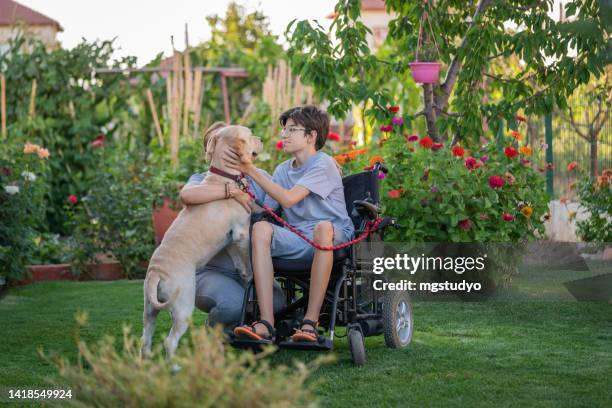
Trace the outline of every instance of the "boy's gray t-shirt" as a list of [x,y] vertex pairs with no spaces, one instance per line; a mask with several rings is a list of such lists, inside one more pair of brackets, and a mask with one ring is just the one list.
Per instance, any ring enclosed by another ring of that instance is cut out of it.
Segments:
[[[288,160],[280,164],[274,172],[272,180],[286,189],[290,189],[299,184],[311,192],[300,202],[288,209],[283,209],[287,222],[303,233],[311,234],[318,222],[328,220],[337,228],[344,232],[346,238],[351,239],[354,232],[354,226],[347,212],[346,208],[342,178],[333,158],[322,152],[317,152],[312,156],[300,167],[294,167],[295,158]],[[265,204],[273,208],[277,208],[279,204],[268,195],[265,200]]]
[[[233,262],[226,249],[222,249],[219,253],[212,258],[207,264],[199,269],[199,273],[204,269],[213,269],[226,272],[235,270]],[[250,188],[258,199],[262,201],[265,200],[265,191],[250,178],[246,177]],[[194,185],[199,185],[209,173],[207,172],[192,174],[185,186]],[[272,178],[264,169],[257,169],[268,178]]]

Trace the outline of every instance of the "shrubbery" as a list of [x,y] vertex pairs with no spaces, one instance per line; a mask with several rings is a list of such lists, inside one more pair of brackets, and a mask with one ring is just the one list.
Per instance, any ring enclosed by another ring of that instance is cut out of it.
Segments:
[[[317,402],[311,386],[304,385],[308,377],[324,360],[330,360],[330,356],[318,359],[307,365],[297,361],[293,367],[278,365],[272,366],[267,358],[272,349],[257,355],[246,351],[226,350],[221,330],[192,329],[189,344],[185,341],[179,348],[171,365],[164,359],[159,346],[150,360],[142,360],[139,355],[139,339],[129,333],[129,329],[124,328],[123,345],[118,348],[113,338],[107,336],[92,348],[78,340],[79,357],[76,365],[65,359],[55,359],[42,355],[58,367],[61,380],[57,384],[65,388],[68,384],[72,391],[73,399],[65,401],[76,406],[135,407],[153,407],[158,406],[191,407],[195,406],[210,407],[291,407],[316,406]],[[83,324],[87,316],[80,315],[77,319]],[[175,363],[181,368],[177,371],[172,368]]]
[[588,219],[577,222],[577,232],[579,237],[584,241],[607,242],[612,242],[612,169],[606,169],[595,181],[585,176],[578,185],[577,191],[580,204],[590,215]]

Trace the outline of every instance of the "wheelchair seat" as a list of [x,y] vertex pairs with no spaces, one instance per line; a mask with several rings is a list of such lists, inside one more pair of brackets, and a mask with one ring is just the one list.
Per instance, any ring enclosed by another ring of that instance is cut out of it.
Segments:
[[[309,273],[311,268],[312,262],[311,260],[298,260],[277,258],[273,258],[273,267],[275,272],[280,273]],[[333,251],[333,262],[334,266],[341,264],[346,259],[350,258],[350,247],[346,247]]]

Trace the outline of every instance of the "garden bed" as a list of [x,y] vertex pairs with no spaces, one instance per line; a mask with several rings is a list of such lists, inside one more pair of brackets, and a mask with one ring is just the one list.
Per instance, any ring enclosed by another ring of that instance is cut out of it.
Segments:
[[[32,265],[26,266],[31,278],[24,279],[17,282],[15,286],[22,286],[37,282],[65,280],[71,280],[88,281],[92,280],[109,281],[124,279],[128,278],[123,268],[119,262],[104,262],[100,263],[88,264],[87,271],[83,274],[75,275],[72,271],[71,264],[39,265]],[[148,265],[148,261],[142,261],[139,266],[146,268]],[[136,276],[136,278],[143,278],[144,274],[140,276]]]

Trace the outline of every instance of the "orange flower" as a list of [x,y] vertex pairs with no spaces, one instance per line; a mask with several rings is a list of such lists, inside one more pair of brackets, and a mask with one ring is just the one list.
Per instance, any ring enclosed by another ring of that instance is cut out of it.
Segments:
[[38,152],[38,157],[41,159],[47,159],[49,156],[50,155],[48,149],[44,148],[39,148]]
[[517,131],[511,131],[510,135],[517,141],[522,139],[522,138],[521,134]]
[[334,158],[339,165],[341,165],[345,164],[347,160],[347,156],[343,154],[339,155],[334,156]]
[[533,209],[527,205],[520,210],[523,215],[528,218],[530,218],[531,217],[533,213]]
[[574,161],[570,162],[567,166],[567,171],[573,171],[577,166],[578,165],[576,161]]
[[610,180],[610,178],[602,175],[603,176],[599,176],[597,180],[597,185],[599,188],[603,188],[607,186]]
[[379,155],[374,155],[369,161],[369,165],[371,166],[375,164],[377,162],[384,163],[384,159],[383,157]]
[[519,149],[520,153],[527,156],[531,156],[532,154],[532,149],[528,146],[521,146]]
[[26,142],[24,146],[23,154],[30,154],[37,153],[40,148],[41,147],[37,145],[29,142]]
[[603,169],[602,176],[610,178],[612,178],[612,169],[605,169],[604,171]]

